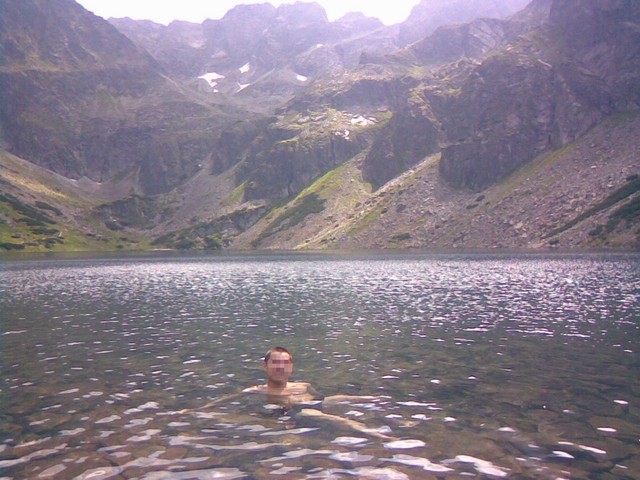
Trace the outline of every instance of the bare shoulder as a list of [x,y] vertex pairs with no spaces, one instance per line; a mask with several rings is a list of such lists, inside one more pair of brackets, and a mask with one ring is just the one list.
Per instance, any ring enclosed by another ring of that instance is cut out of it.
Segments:
[[310,383],[306,382],[289,382],[287,385],[286,390],[291,394],[296,394],[305,393],[309,391],[310,387]]
[[288,382],[287,386],[289,387],[289,386],[297,388],[308,388],[310,385],[310,383],[306,382]]
[[256,386],[248,387],[241,391],[244,393],[267,393],[267,386],[265,385],[254,385]]

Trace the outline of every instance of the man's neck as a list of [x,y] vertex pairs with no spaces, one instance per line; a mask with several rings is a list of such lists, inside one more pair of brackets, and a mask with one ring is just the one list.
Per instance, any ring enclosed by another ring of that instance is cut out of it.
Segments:
[[271,380],[268,380],[267,384],[267,388],[270,390],[281,391],[285,389],[286,389],[287,385],[288,382],[279,383]]

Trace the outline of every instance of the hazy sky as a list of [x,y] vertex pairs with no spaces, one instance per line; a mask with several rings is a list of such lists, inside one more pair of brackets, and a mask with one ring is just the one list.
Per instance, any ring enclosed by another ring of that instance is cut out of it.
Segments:
[[[245,4],[266,3],[267,0],[76,0],[87,9],[104,18],[115,17],[130,17],[136,19],[149,19],[159,23],[167,24],[171,21],[177,19],[200,23],[207,18],[216,19],[223,17],[225,13],[237,4]],[[410,13],[412,7],[417,4],[420,0],[314,0],[322,5],[331,21],[335,20],[347,13],[353,11],[360,11],[367,15],[379,18],[383,23],[390,25],[404,21]],[[294,0],[270,0],[267,2],[276,6],[283,3],[294,3]]]

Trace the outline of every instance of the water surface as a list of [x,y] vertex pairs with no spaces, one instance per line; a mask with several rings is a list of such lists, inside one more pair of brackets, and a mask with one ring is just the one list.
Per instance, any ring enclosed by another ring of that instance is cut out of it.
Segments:
[[[638,478],[640,467],[640,326],[640,255],[338,255],[298,255],[49,259],[0,262],[0,478],[198,478],[376,479],[491,478]],[[323,394],[369,395],[375,398],[314,407],[327,413],[359,422],[367,431],[296,416],[297,409],[285,414],[257,396],[239,396],[203,409],[206,403],[264,381],[260,359],[269,347],[280,344],[289,347],[295,356],[295,379],[309,381]]]

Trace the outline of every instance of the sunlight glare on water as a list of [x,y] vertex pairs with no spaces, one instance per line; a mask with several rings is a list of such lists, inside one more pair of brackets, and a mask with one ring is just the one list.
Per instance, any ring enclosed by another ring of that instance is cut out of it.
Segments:
[[[0,265],[0,406],[0,478],[257,478],[318,479],[327,478],[426,479],[481,475],[491,478],[582,478],[606,473],[607,478],[630,478],[640,467],[640,388],[639,335],[640,257],[636,255],[522,255],[330,254],[203,256],[156,256],[113,258],[5,260]],[[308,381],[324,395],[360,395],[311,405],[325,416],[304,414],[298,407],[286,412],[257,395],[238,395],[205,408],[205,404],[264,381],[261,358],[269,347],[282,344],[294,352],[296,380]]]

